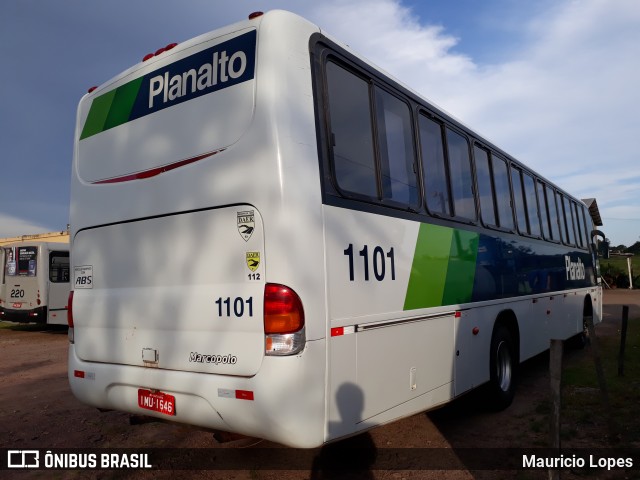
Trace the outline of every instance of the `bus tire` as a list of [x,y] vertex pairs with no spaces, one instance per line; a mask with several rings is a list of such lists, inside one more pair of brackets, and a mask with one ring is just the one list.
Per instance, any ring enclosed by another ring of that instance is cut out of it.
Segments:
[[498,325],[494,330],[492,337],[490,349],[490,378],[487,388],[487,396],[486,394],[487,405],[491,410],[498,411],[506,409],[512,402],[515,394],[516,384],[516,375],[518,362],[516,345],[510,332],[504,325]]

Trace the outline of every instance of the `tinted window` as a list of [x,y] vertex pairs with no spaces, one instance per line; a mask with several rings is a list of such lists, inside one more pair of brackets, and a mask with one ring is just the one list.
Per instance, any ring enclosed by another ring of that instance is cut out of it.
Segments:
[[454,207],[454,215],[456,216],[476,220],[476,213],[473,192],[473,185],[471,165],[471,161],[469,153],[469,146],[466,138],[451,129],[447,129],[447,146],[449,165],[449,170],[451,185],[451,191]]
[[561,230],[563,234],[563,241],[568,244],[572,244],[575,242],[575,238],[573,234],[573,230],[571,222],[571,215],[568,200],[564,196],[557,192],[557,198],[559,213],[560,220]]
[[577,207],[576,203],[572,201],[571,204],[572,215],[575,233],[576,235],[576,244],[580,247],[584,247],[583,243],[582,226],[579,220]]
[[589,249],[591,242],[590,234],[592,227],[590,220],[590,216],[586,207],[584,206],[581,208],[582,212],[581,218],[582,217],[583,230],[584,242],[584,246]]
[[512,179],[513,191],[518,229],[523,233],[527,233],[528,231],[526,217],[523,191],[521,177],[521,170],[512,167],[511,174],[512,172]]
[[427,206],[431,212],[440,214],[450,216],[451,212],[445,164],[441,124],[432,120],[424,115],[420,115],[419,122],[421,150],[425,191]]
[[408,105],[396,97],[380,89],[376,89],[377,111],[377,127],[378,131],[382,186],[383,198],[389,199],[406,204],[416,205],[418,200],[417,180],[414,170],[414,159],[413,140],[410,111]]
[[512,203],[508,175],[508,168],[506,162],[500,158],[492,154],[492,161],[494,180],[495,192],[497,201],[497,205],[499,226],[511,230],[514,228]]
[[327,73],[329,104],[329,109],[333,147],[333,164],[338,187],[342,190],[377,198],[377,187],[369,95],[368,83],[334,63],[328,62],[327,67]]
[[540,236],[540,224],[539,213],[535,189],[535,183],[533,177],[523,171],[523,180],[529,226],[529,234],[536,236]]
[[489,152],[474,145],[474,155],[479,198],[480,200],[480,207],[481,217],[485,224],[492,225],[497,225],[493,192],[493,188],[491,178],[491,174]]
[[542,231],[544,238],[548,239],[552,238],[550,233],[549,220],[547,209],[547,201],[545,191],[545,184],[538,180],[537,184],[537,191],[540,209],[540,216],[542,227]]
[[557,208],[555,192],[549,186],[545,186],[548,207],[550,224],[551,232],[551,239],[558,241],[561,241],[559,226],[559,217]]

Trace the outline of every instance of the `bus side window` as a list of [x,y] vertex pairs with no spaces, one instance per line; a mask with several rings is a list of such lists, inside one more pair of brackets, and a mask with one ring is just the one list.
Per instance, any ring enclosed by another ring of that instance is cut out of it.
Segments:
[[490,226],[497,226],[497,220],[496,209],[489,154],[490,153],[486,150],[476,145],[474,147],[474,155],[476,170],[476,177],[478,188],[478,193],[480,201],[480,209],[481,217],[484,223]]
[[451,184],[451,192],[453,200],[454,212],[454,216],[473,220],[477,220],[473,190],[473,182],[469,149],[469,145],[467,139],[462,135],[449,128],[446,129],[447,149],[447,155],[449,163],[449,176]]
[[568,243],[572,245],[576,244],[574,228],[573,213],[571,209],[569,199],[565,196],[563,196],[563,204],[565,215],[567,229],[568,235]]
[[511,174],[512,178],[513,194],[516,210],[516,216],[518,228],[521,233],[528,233],[527,223],[525,209],[523,187],[522,189],[521,171],[520,169],[512,167]]
[[544,238],[548,240],[552,239],[550,232],[549,219],[548,208],[548,204],[545,191],[545,186],[542,181],[538,180],[536,184],[541,216],[542,232]]
[[492,154],[491,155],[496,198],[501,200],[497,201],[498,219],[498,223],[500,227],[510,230],[514,230],[513,212],[508,175],[508,168],[506,162],[502,159]]
[[338,188],[343,191],[358,194],[377,199],[378,198],[370,104],[369,99],[369,87],[368,82],[332,62],[327,62],[326,71],[328,86],[328,99],[331,134],[333,167]]
[[545,186],[546,194],[549,210],[550,223],[551,233],[551,239],[552,239],[561,243],[562,239],[559,227],[559,219],[558,210],[555,193],[552,188],[548,186]]
[[590,223],[586,220],[591,218],[588,212],[587,208],[584,204],[579,210],[583,210],[582,211],[581,219],[582,217],[584,244],[585,248],[589,249],[592,242],[590,238],[590,230],[594,227],[590,227]]
[[540,227],[540,217],[535,188],[535,182],[532,176],[525,172],[523,172],[523,179],[525,196],[529,227],[529,233],[534,236],[541,236]]
[[451,216],[451,209],[449,191],[445,162],[442,132],[442,125],[420,113],[419,120],[420,140],[422,157],[424,184],[427,207],[430,212],[446,216]]
[[382,198],[408,205],[417,206],[418,200],[418,194],[416,174],[414,170],[414,157],[412,124],[409,106],[403,101],[376,86],[376,102],[378,141],[380,157],[382,188]]

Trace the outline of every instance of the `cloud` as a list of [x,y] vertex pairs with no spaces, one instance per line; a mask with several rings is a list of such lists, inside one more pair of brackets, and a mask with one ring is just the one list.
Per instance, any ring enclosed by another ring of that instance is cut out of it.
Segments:
[[366,57],[433,101],[539,173],[580,198],[597,197],[603,216],[625,212],[626,218],[640,218],[640,180],[627,181],[637,170],[636,136],[640,129],[640,118],[635,110],[640,103],[640,35],[640,4],[635,0],[567,0],[549,3],[547,9],[534,11],[528,23],[521,24],[521,38],[500,63],[478,64],[471,57],[457,51],[458,40],[440,26],[419,23],[415,13],[393,0],[349,1],[326,2],[314,11],[315,20]]
[[50,227],[35,223],[31,221],[3,213],[0,212],[0,238],[14,237],[16,236],[29,235],[48,232],[51,231]]

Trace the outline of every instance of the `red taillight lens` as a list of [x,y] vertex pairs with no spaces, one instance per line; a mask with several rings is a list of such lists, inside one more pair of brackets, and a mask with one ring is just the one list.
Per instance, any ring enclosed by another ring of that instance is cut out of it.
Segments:
[[74,291],[70,291],[68,299],[67,310],[67,319],[68,325],[71,329],[72,328],[74,327],[73,320],[73,312],[72,308]]
[[283,285],[273,284],[265,284],[264,303],[264,328],[266,334],[284,334],[296,332],[300,330],[304,327],[304,312],[301,300],[297,294],[291,289]]

